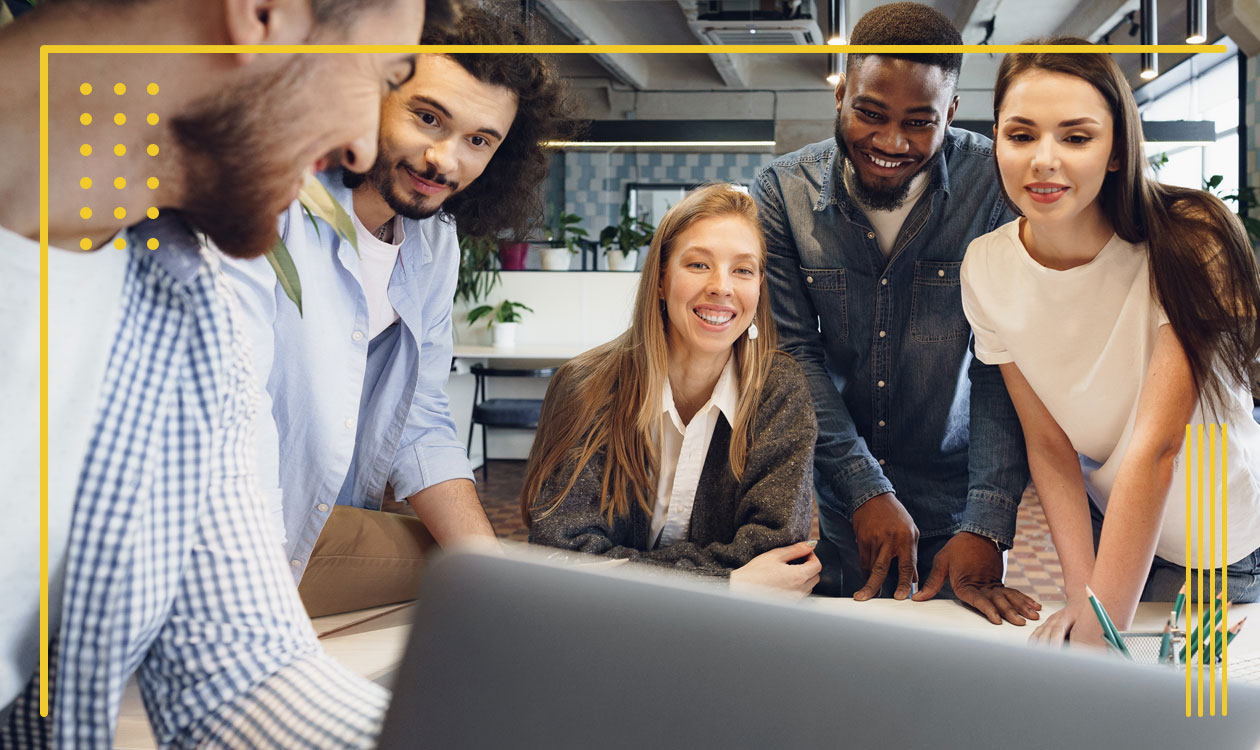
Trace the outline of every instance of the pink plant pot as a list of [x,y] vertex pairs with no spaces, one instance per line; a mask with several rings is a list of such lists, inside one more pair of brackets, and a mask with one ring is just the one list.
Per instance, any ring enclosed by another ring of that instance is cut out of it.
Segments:
[[524,270],[526,257],[529,246],[528,242],[510,241],[500,241],[499,246],[499,258],[502,270]]

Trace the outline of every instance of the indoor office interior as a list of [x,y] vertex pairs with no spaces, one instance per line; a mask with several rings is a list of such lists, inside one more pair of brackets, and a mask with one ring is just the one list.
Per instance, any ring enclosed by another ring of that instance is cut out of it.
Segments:
[[[474,399],[542,399],[549,380],[545,374],[571,356],[612,339],[627,327],[639,275],[624,270],[627,260],[599,236],[621,220],[622,211],[651,223],[696,184],[722,180],[747,187],[774,158],[833,135],[835,112],[828,77],[841,62],[812,55],[565,55],[558,60],[594,121],[583,142],[571,144],[556,155],[546,191],[551,223],[526,245],[511,244],[488,262],[498,270],[492,286],[461,277],[461,288],[474,291],[456,300],[455,364],[449,388],[455,419],[476,471],[479,494],[498,535],[523,541],[529,533],[520,518],[519,494],[533,433],[530,428],[483,427],[472,419]],[[1260,133],[1257,129],[1257,51],[1248,47],[1252,32],[1232,25],[1242,45],[1217,24],[1222,3],[1210,3],[1203,39],[1227,46],[1226,54],[1162,55],[1145,71],[1139,54],[1117,57],[1134,90],[1144,124],[1147,152],[1161,181],[1238,197],[1240,188],[1260,184]],[[875,2],[805,2],[799,18],[773,20],[775,2],[571,2],[539,0],[536,13],[556,41],[609,44],[660,43],[806,44],[829,37],[832,12],[852,25]],[[986,3],[934,4],[954,17],[966,43],[1015,44],[1031,38],[1068,35],[1111,44],[1144,43],[1138,3],[1005,1],[994,11]],[[1035,488],[1030,485],[1021,502],[1016,541],[1007,558],[1007,583],[1046,601],[1062,600],[1062,575]],[[993,80],[1002,55],[966,54],[958,85],[959,106],[953,125],[992,136]],[[485,321],[467,324],[466,311],[507,300],[524,305],[510,343],[497,346]],[[1157,42],[1180,43],[1187,38],[1187,10],[1183,2],[1159,2]],[[577,253],[555,252],[545,238],[556,234],[558,209],[582,235],[569,241]],[[483,397],[472,366],[511,370],[510,377],[487,378]],[[493,419],[530,422],[510,414]]]

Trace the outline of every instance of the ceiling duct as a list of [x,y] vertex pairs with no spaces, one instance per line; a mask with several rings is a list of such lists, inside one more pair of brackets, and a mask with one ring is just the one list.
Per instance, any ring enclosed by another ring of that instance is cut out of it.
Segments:
[[704,44],[734,44],[783,45],[822,44],[825,40],[814,14],[813,0],[802,2],[784,2],[780,0],[710,0],[698,4],[698,17],[688,22],[693,32]]

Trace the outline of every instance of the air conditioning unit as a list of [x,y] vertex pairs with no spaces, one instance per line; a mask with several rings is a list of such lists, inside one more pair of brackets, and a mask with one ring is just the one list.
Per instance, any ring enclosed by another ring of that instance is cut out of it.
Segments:
[[809,18],[781,20],[738,20],[722,21],[700,20],[689,21],[689,25],[698,38],[705,44],[768,44],[785,45],[820,44],[825,41],[816,20]]

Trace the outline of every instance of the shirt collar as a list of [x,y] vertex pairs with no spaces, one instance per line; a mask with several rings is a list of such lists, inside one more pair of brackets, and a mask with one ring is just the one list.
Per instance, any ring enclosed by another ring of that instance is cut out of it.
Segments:
[[[726,418],[728,423],[733,425],[735,421],[735,414],[739,393],[739,379],[733,354],[729,358],[708,400],[694,415],[699,416],[716,407]],[[662,402],[662,412],[682,433],[683,423],[675,405],[671,385],[667,376],[664,384]]]
[[[814,212],[821,211],[832,205],[838,205],[847,194],[842,173],[844,164],[834,139],[822,161],[823,180],[818,199],[813,207]],[[942,190],[949,195],[948,169],[946,163],[945,150],[951,147],[956,138],[947,126],[945,138],[940,148],[940,158],[935,160],[928,173],[928,181],[924,192]]]

